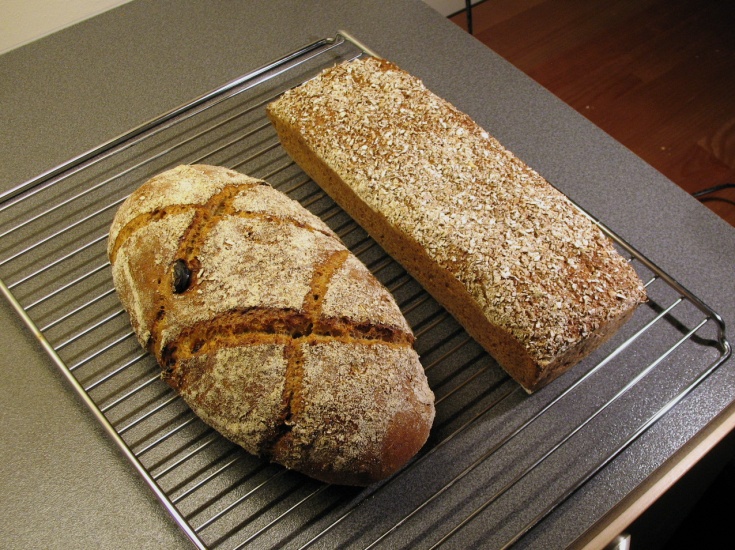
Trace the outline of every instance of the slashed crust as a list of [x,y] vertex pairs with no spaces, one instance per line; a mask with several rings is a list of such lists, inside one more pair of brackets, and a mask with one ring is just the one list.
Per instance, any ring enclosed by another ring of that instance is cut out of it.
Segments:
[[[223,168],[197,165],[177,167],[149,180],[129,197],[116,215],[108,244],[114,282],[140,343],[154,355],[163,369],[163,377],[204,421],[247,450],[328,482],[362,485],[389,476],[414,455],[426,441],[434,416],[433,397],[413,345],[414,336],[392,297],[319,218],[263,182]],[[189,276],[176,286],[175,264]]]

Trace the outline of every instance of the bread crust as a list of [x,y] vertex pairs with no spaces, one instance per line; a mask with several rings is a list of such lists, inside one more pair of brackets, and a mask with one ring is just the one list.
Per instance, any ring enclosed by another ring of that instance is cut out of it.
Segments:
[[387,252],[402,264],[529,393],[541,388],[604,342],[630,317],[638,304],[646,300],[644,287],[635,272],[594,223],[542,177],[507,150],[466,115],[426,89],[420,81],[386,60],[367,58],[331,67],[314,79],[290,91],[266,108],[283,146],[296,162],[375,238]]
[[154,355],[163,369],[163,377],[203,420],[248,451],[327,482],[360,486],[388,477],[407,462],[426,442],[434,416],[433,396],[413,345],[413,335],[391,295],[320,219],[266,183],[218,166],[181,166],[158,175],[139,187],[121,206],[112,225],[108,245],[114,282],[140,343]]

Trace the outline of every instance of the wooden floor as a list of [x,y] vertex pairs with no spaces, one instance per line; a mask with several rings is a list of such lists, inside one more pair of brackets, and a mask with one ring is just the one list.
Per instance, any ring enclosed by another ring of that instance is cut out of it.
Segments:
[[[473,35],[630,149],[691,194],[721,184],[735,182],[735,0],[486,0],[472,8]],[[726,189],[700,198],[708,207],[735,227],[735,189]],[[466,29],[465,13],[450,17],[456,23]]]

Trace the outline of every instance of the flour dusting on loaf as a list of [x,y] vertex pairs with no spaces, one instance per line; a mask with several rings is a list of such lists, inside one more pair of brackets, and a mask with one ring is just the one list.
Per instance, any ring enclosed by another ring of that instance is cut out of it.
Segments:
[[335,66],[284,95],[266,108],[286,151],[442,304],[443,304],[527,391],[538,389],[589,353],[618,329],[645,298],[644,287],[629,263],[619,255],[601,230],[562,194],[462,112],[426,89],[421,81],[387,61],[369,57]]
[[391,295],[347,249],[323,221],[266,183],[218,166],[195,165],[177,167],[151,179],[130,195],[120,208],[111,227],[108,248],[114,283],[141,345],[152,352],[163,369],[163,378],[182,396],[199,417],[246,450],[330,483],[364,485],[387,477],[404,465],[425,444],[434,416],[433,396],[413,345],[414,336]]

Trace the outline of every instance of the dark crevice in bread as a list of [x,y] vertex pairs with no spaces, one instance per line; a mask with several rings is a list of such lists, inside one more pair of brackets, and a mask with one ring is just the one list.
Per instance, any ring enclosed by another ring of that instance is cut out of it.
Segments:
[[328,289],[331,278],[336,270],[342,265],[349,255],[348,250],[341,250],[334,253],[319,265],[315,266],[314,272],[310,286],[310,290],[304,298],[303,309],[311,315],[313,322],[317,322],[320,316],[325,295]]
[[300,342],[295,342],[285,348],[284,352],[287,364],[285,377],[286,382],[283,394],[283,404],[281,421],[271,436],[264,441],[261,447],[261,455],[270,458],[277,453],[276,448],[288,446],[290,439],[295,417],[303,407],[302,402],[303,362],[304,360]]
[[370,322],[358,323],[348,318],[322,318],[315,325],[313,333],[318,335],[329,336],[337,339],[344,338],[350,338],[356,340],[374,340],[399,345],[412,346],[414,342],[414,338],[411,334],[398,330],[394,327]]

